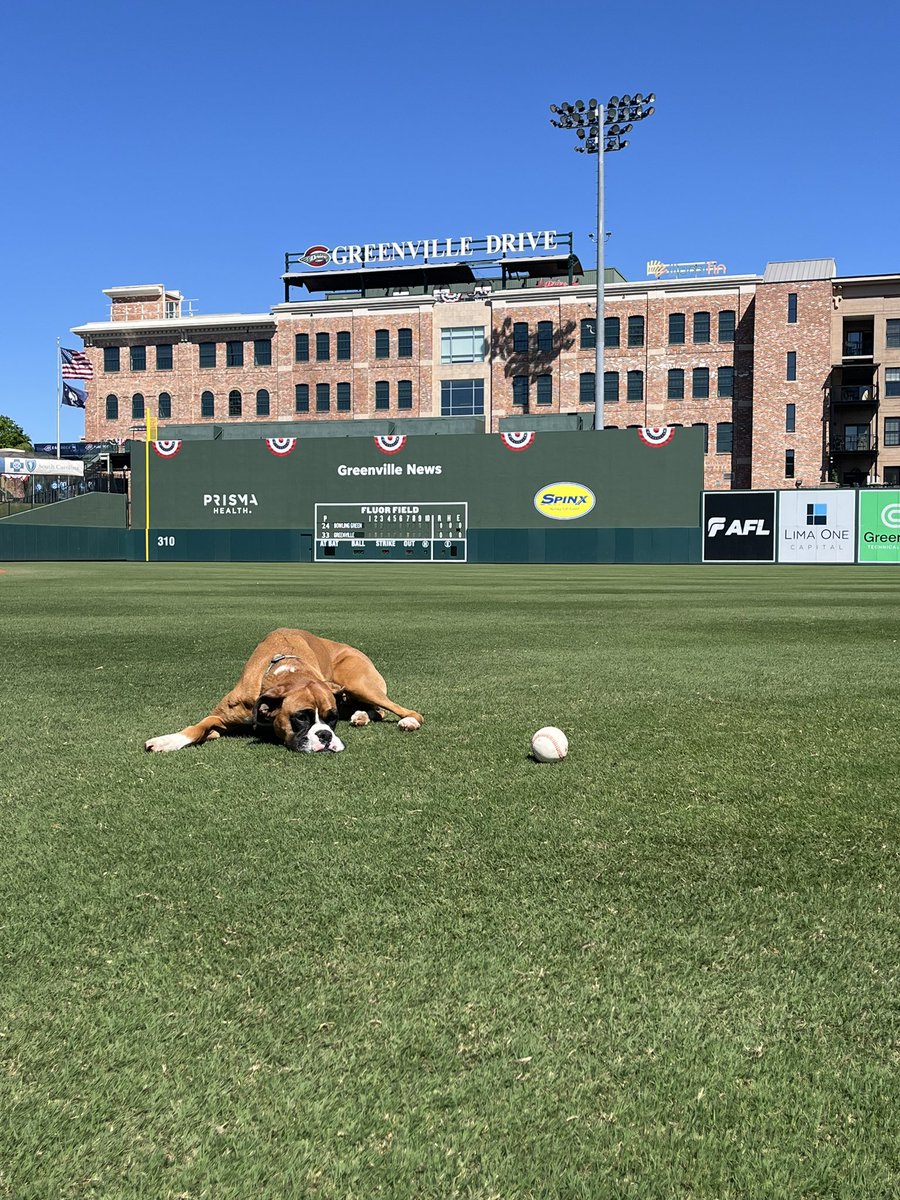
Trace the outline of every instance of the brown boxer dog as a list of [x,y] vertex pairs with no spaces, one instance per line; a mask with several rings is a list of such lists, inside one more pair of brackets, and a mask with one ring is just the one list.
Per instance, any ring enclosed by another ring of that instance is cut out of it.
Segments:
[[153,737],[144,744],[147,751],[166,752],[201,743],[229,733],[250,732],[276,738],[292,750],[302,752],[342,751],[345,746],[334,731],[339,715],[350,712],[350,723],[358,727],[383,718],[383,709],[400,716],[399,728],[405,731],[418,730],[424,719],[420,714],[394,703],[387,695],[385,681],[369,658],[358,649],[299,630],[283,628],[271,632],[256,648],[245,667],[240,680],[207,717],[177,733]]

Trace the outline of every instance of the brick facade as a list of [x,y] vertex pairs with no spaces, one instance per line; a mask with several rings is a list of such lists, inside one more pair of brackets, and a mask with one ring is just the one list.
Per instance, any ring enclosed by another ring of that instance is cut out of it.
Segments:
[[[441,417],[443,391],[456,396],[467,382],[484,390],[484,430],[494,433],[519,417],[528,428],[543,415],[593,424],[595,290],[591,283],[531,280],[450,304],[421,287],[411,295],[337,296],[278,304],[268,314],[181,316],[181,296],[158,285],[109,289],[111,320],[77,327],[96,371],[86,390],[85,439],[123,438],[138,432],[133,399],[140,396],[157,411],[161,394],[170,397],[172,425],[279,422],[287,434],[309,422]],[[604,402],[605,426],[705,425],[709,436],[704,475],[707,489],[809,486],[849,470],[874,472],[855,449],[869,420],[886,464],[900,474],[900,394],[884,369],[900,365],[900,346],[888,344],[887,321],[900,318],[900,278],[879,276],[877,285],[805,275],[799,262],[797,280],[756,276],[606,283],[605,312],[611,335],[618,319],[618,341],[604,346],[604,371],[618,373],[618,398]],[[874,344],[883,366],[840,363],[845,329],[866,331],[874,321]],[[867,377],[885,404],[880,415],[830,403],[855,394],[845,382]],[[442,362],[442,330],[469,331],[478,344],[468,361]],[[254,363],[254,339],[272,340],[271,364]],[[119,371],[104,369],[105,346],[120,346]],[[200,343],[216,343],[216,365],[201,366]],[[172,346],[172,369],[160,369],[155,353],[158,345]],[[243,344],[243,365],[228,365],[228,342]],[[146,346],[146,367],[134,370],[130,347]],[[214,416],[202,416],[203,394],[214,396]],[[515,326],[527,326],[527,350],[516,343]],[[305,335],[308,358],[298,360],[297,335]],[[107,396],[118,400],[118,417],[107,417]],[[853,450],[835,460],[835,446]]]

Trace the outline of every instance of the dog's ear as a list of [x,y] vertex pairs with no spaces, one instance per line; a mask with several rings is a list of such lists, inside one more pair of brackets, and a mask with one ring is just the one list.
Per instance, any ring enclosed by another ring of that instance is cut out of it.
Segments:
[[339,695],[345,691],[345,687],[332,680],[326,680],[328,679],[322,681],[325,687],[329,688],[335,696]]
[[283,703],[284,695],[282,691],[270,690],[260,695],[255,703],[253,711],[253,724],[258,725],[272,725],[276,713]]

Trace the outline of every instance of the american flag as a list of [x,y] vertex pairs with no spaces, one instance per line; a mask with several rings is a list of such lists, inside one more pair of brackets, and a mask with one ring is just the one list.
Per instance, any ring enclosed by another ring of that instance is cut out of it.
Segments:
[[92,363],[83,352],[60,347],[61,361],[61,374],[63,379],[92,379],[94,374]]

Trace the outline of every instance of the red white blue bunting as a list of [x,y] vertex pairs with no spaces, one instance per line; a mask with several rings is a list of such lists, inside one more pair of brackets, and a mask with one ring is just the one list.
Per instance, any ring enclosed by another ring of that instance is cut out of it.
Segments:
[[643,443],[649,446],[656,447],[665,445],[673,439],[675,432],[675,427],[671,426],[662,426],[660,427],[638,427],[638,435]]
[[286,437],[266,438],[265,443],[269,451],[274,455],[279,457],[283,457],[292,453],[296,446],[298,439]]
[[172,458],[178,454],[183,444],[181,440],[157,440],[151,442],[152,448],[157,455],[163,458]]
[[407,439],[405,435],[381,435],[374,437],[374,441],[377,448],[381,453],[388,455],[392,455],[397,453],[402,450],[406,443]]
[[519,431],[515,432],[505,432],[500,434],[500,438],[503,445],[508,449],[512,451],[523,451],[529,448],[534,442],[536,435],[534,431]]

